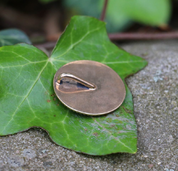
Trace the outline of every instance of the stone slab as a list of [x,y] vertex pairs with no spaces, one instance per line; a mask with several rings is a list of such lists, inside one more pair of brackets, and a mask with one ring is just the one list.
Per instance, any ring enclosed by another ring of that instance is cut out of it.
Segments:
[[175,39],[168,41],[140,41],[127,43],[118,45],[131,53],[140,56],[146,59],[149,63],[147,67],[133,76],[127,77],[127,82],[130,89],[133,94],[134,106],[134,112],[138,127],[138,152],[135,154],[119,154],[121,153],[105,156],[91,156],[77,153],[54,144],[49,138],[46,132],[39,128],[33,128],[25,132],[3,137],[0,137],[0,171],[6,171],[10,170],[17,171],[25,171],[29,170],[38,171],[49,170],[60,171],[64,170],[65,171],[145,171],[149,170],[158,171],[178,171],[178,43]]

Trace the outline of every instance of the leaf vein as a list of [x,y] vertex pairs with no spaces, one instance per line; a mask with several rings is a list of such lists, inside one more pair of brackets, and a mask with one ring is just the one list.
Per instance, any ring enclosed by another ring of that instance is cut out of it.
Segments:
[[126,145],[120,140],[115,137],[104,127],[102,126],[104,125],[102,125],[98,122],[92,117],[92,118],[97,124],[103,128],[103,130],[105,130],[108,134],[112,135],[110,136],[112,137],[121,144],[133,152],[134,152],[131,148]]
[[[101,28],[103,27],[98,27],[98,28],[87,32],[82,38],[70,46],[64,53],[60,55],[55,57],[55,58],[59,58],[66,54],[67,53],[75,46],[81,42],[82,42],[82,40],[86,38],[89,34],[94,32],[100,29]],[[54,53],[54,52],[53,51],[53,53]]]
[[20,103],[16,108],[16,109],[12,115],[11,119],[7,122],[6,127],[5,125],[3,131],[2,129],[2,134],[3,132],[7,127],[13,119],[19,108],[24,102],[28,97],[33,89],[35,85],[39,79],[41,75],[48,63],[48,61],[47,61],[43,68],[42,68],[35,81],[34,80],[34,84],[32,84],[32,85],[25,96]]

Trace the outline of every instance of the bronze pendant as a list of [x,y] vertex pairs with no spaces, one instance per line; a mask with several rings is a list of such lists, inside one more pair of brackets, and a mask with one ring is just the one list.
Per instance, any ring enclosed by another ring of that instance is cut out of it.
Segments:
[[123,102],[125,98],[126,93],[125,86],[122,80],[119,76],[114,70],[107,66],[101,63],[93,61],[84,60],[77,61],[71,62],[61,67],[55,74],[53,82],[54,90],[57,96],[61,102],[69,108],[77,112],[88,115],[103,115],[111,112],[117,109]]

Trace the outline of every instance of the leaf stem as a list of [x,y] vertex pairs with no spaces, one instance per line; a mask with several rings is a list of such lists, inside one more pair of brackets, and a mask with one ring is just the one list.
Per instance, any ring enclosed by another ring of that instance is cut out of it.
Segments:
[[[174,31],[176,32],[159,33],[114,33],[108,34],[108,35],[111,41],[112,40],[117,40],[115,41],[120,40],[157,40],[161,39],[159,40],[166,39],[178,39],[178,31]],[[35,44],[36,47],[41,48],[48,48],[46,49],[54,48],[54,47],[56,43],[55,41],[50,41],[45,43],[39,44]],[[54,39],[54,40],[58,40],[59,36],[57,34]]]
[[163,39],[173,39],[178,38],[178,31],[174,31],[176,32],[159,33],[112,33],[108,35],[111,41],[112,40],[148,40]]
[[103,21],[104,21],[106,13],[107,6],[108,4],[108,0],[105,0],[104,5],[102,11],[100,20]]

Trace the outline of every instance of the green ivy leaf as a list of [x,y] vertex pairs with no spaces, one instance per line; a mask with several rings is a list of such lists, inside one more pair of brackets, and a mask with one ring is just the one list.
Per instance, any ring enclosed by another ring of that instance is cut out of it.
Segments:
[[19,43],[26,43],[31,44],[31,43],[27,35],[23,32],[19,30],[15,29],[8,29],[0,31],[0,46],[11,45],[13,45]]
[[[162,25],[167,24],[168,21],[170,17],[171,11],[171,5],[170,0],[109,0],[108,3],[106,15],[106,19],[107,25],[106,25],[108,32],[112,32],[121,31],[128,27],[132,22],[133,21],[153,26],[158,26]],[[105,0],[95,0],[97,1],[89,0],[85,1],[81,0],[66,0],[62,3],[67,7],[69,8],[76,9],[80,15],[81,14],[92,16],[99,18],[100,17],[103,6]]]
[[40,50],[31,45],[24,44],[20,44],[13,46],[5,46],[0,48],[0,110],[0,134],[1,136],[15,133],[29,129],[31,127],[40,127],[46,130],[53,141],[58,144],[65,147],[76,151],[93,155],[102,155],[120,152],[136,153],[137,149],[137,129],[133,111],[133,105],[132,96],[126,85],[126,98],[123,104],[115,111],[107,115],[96,117],[86,116],[72,111],[59,102],[54,94],[53,85],[53,77],[58,68],[67,63],[76,60],[92,60],[104,63],[112,68],[124,79],[131,74],[135,73],[146,66],[147,62],[141,58],[130,54],[119,48],[111,42],[108,38],[105,27],[105,23],[94,18],[81,16],[76,16],[71,19],[70,23],[63,34],[58,41],[54,49],[50,58]]
[[151,25],[157,26],[165,24],[168,22],[170,15],[170,1],[168,0],[124,0],[118,0],[114,1],[109,1],[108,12],[108,16],[111,17],[109,18],[114,17],[117,22],[117,11],[121,13],[126,17],[127,17],[135,21],[146,24]]

